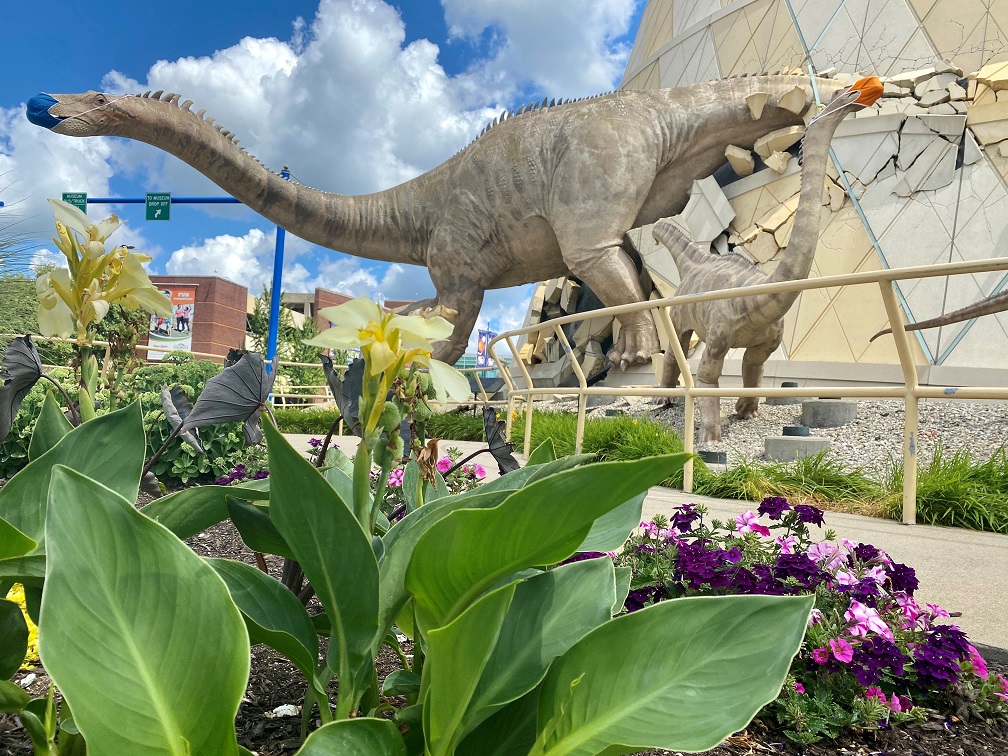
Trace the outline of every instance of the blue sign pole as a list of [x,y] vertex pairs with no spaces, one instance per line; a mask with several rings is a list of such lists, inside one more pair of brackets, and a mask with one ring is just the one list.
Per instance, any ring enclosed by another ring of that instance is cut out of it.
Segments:
[[[277,225],[276,240],[270,307],[270,316],[267,349],[265,359],[267,370],[271,372],[273,367],[272,363],[276,356],[278,340],[283,258],[285,235],[285,229]],[[283,179],[289,180],[290,174],[288,167],[284,166],[280,174]]]

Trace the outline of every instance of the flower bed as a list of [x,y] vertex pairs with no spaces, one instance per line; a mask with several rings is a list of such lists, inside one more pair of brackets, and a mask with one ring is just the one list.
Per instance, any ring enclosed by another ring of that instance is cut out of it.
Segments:
[[800,744],[835,738],[848,728],[876,728],[925,719],[929,709],[992,721],[1008,719],[1008,682],[1003,675],[989,673],[985,661],[958,625],[939,622],[949,618],[949,613],[934,604],[919,605],[914,596],[919,584],[912,567],[896,562],[876,546],[840,540],[829,530],[824,541],[812,542],[807,525],[823,525],[824,512],[810,505],[791,505],[781,497],[766,498],[755,512],[745,511],[728,523],[704,521],[705,508],[695,505],[679,506],[670,519],[658,517],[642,526],[615,558],[617,565],[632,568],[633,578],[625,606],[629,613],[665,599],[695,595],[815,593],[816,602],[803,643],[780,697],[760,713],[779,722],[788,738]]

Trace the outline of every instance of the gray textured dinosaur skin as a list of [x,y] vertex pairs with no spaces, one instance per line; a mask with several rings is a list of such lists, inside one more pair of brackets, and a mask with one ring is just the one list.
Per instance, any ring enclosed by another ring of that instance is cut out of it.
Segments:
[[[994,314],[1008,310],[1008,291],[1002,291],[972,304],[954,311],[926,320],[904,325],[904,330],[909,332],[939,327],[977,318],[985,315]],[[892,328],[887,328],[873,335],[869,341],[871,342],[883,335],[892,333]]]
[[[676,294],[688,294],[807,278],[813,262],[818,241],[821,205],[829,146],[833,135],[843,118],[864,106],[872,104],[883,91],[878,78],[869,77],[838,93],[808,125],[802,143],[803,160],[799,201],[789,242],[775,271],[769,277],[741,255],[715,255],[702,249],[672,220],[661,220],[654,225],[652,236],[670,250],[680,272],[681,282]],[[745,348],[742,367],[743,386],[756,387],[761,384],[765,362],[782,341],[783,318],[798,296],[797,291],[697,303],[672,307],[670,315],[685,352],[694,331],[706,345],[697,372],[696,387],[718,387],[726,354],[730,348]],[[697,401],[700,412],[700,445],[715,443],[721,439],[719,397],[702,397]],[[666,350],[661,385],[674,386],[679,379],[679,369],[671,350]],[[736,411],[745,420],[758,413],[758,397],[744,397],[737,400]]]
[[[349,196],[326,192],[285,181],[235,144],[234,135],[189,110],[191,100],[179,104],[179,95],[110,96],[100,93],[37,95],[28,102],[29,119],[57,133],[74,136],[120,136],[146,142],[179,157],[258,213],[307,241],[368,259],[426,265],[436,289],[436,298],[417,303],[412,308],[442,304],[457,311],[454,335],[436,349],[436,357],[451,362],[463,354],[486,290],[539,281],[571,273],[582,279],[608,307],[645,300],[635,264],[622,245],[628,230],[682,211],[693,180],[708,176],[724,163],[728,144],[751,148],[757,138],[774,130],[799,123],[814,99],[806,77],[778,75],[737,78],[669,90],[623,91],[579,101],[540,107],[500,121],[448,161],[404,184],[371,195]],[[646,362],[660,347],[650,314],[622,316],[619,338],[608,356],[617,365]],[[804,88],[805,102],[794,112],[779,105],[779,99],[797,86]],[[756,92],[770,95],[759,119],[753,117],[745,98]],[[836,81],[821,79],[816,82],[825,98],[841,87]]]

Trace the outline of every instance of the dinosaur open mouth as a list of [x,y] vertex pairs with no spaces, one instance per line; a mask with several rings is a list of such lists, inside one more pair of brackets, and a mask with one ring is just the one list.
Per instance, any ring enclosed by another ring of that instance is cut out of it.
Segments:
[[59,104],[57,100],[48,94],[40,93],[29,99],[26,108],[26,115],[29,121],[36,125],[51,129],[58,125],[63,119],[51,114],[50,110],[54,105]]

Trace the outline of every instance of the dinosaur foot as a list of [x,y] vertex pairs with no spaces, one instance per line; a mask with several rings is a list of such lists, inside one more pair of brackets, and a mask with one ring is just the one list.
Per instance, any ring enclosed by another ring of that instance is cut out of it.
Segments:
[[741,419],[746,420],[751,419],[758,416],[758,405],[759,399],[756,397],[744,397],[738,399],[735,407],[737,416]]
[[621,371],[630,365],[650,363],[652,354],[660,352],[660,346],[654,326],[649,320],[647,322],[624,325],[620,328],[618,339],[611,350],[607,354],[607,358],[614,366],[619,365]]
[[719,423],[715,423],[711,428],[704,424],[701,427],[697,444],[697,448],[703,448],[707,446],[719,443],[721,440],[721,427]]

